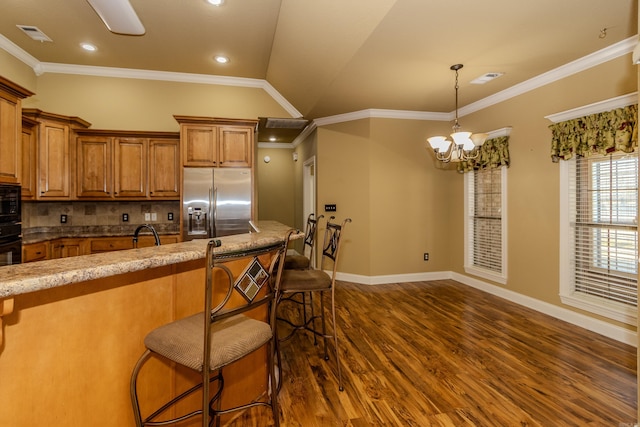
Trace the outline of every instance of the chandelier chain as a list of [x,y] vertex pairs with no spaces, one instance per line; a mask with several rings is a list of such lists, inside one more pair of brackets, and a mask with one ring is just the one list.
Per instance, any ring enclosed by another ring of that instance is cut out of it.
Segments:
[[459,130],[460,126],[458,122],[458,91],[459,87],[458,78],[458,69],[460,69],[456,67],[454,68],[455,72],[455,119],[453,129],[454,132],[457,132]]

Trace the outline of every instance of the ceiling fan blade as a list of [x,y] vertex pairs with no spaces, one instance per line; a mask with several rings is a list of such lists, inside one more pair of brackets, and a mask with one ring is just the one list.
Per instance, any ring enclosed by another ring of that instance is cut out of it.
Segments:
[[92,7],[110,31],[117,34],[132,35],[144,35],[145,29],[132,6],[128,0],[86,0]]

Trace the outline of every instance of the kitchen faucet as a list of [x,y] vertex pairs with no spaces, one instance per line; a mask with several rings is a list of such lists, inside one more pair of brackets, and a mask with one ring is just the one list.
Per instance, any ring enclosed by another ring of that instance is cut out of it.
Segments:
[[160,246],[160,239],[158,234],[154,228],[154,227],[148,224],[143,224],[139,226],[135,230],[134,234],[133,239],[134,248],[137,248],[138,238],[138,236],[140,232],[143,228],[146,228],[151,231],[155,239],[155,244],[156,246]]

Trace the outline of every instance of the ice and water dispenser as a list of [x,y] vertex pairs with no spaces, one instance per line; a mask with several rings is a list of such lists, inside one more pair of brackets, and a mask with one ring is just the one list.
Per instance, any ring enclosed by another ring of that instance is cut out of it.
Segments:
[[187,207],[188,235],[193,236],[208,236],[208,230],[207,213],[200,207]]

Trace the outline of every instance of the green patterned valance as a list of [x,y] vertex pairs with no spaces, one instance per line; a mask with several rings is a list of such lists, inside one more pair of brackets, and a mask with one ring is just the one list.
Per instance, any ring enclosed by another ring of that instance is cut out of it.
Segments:
[[593,154],[606,154],[616,151],[633,152],[638,143],[637,118],[637,104],[609,111],[595,114],[554,124],[549,126],[552,132],[552,140],[551,153],[552,161],[567,160],[575,155],[586,156]]
[[509,136],[503,136],[486,140],[482,146],[480,146],[478,158],[458,163],[457,168],[458,172],[462,173],[480,169],[490,169],[502,166],[509,166],[510,161],[508,144]]

